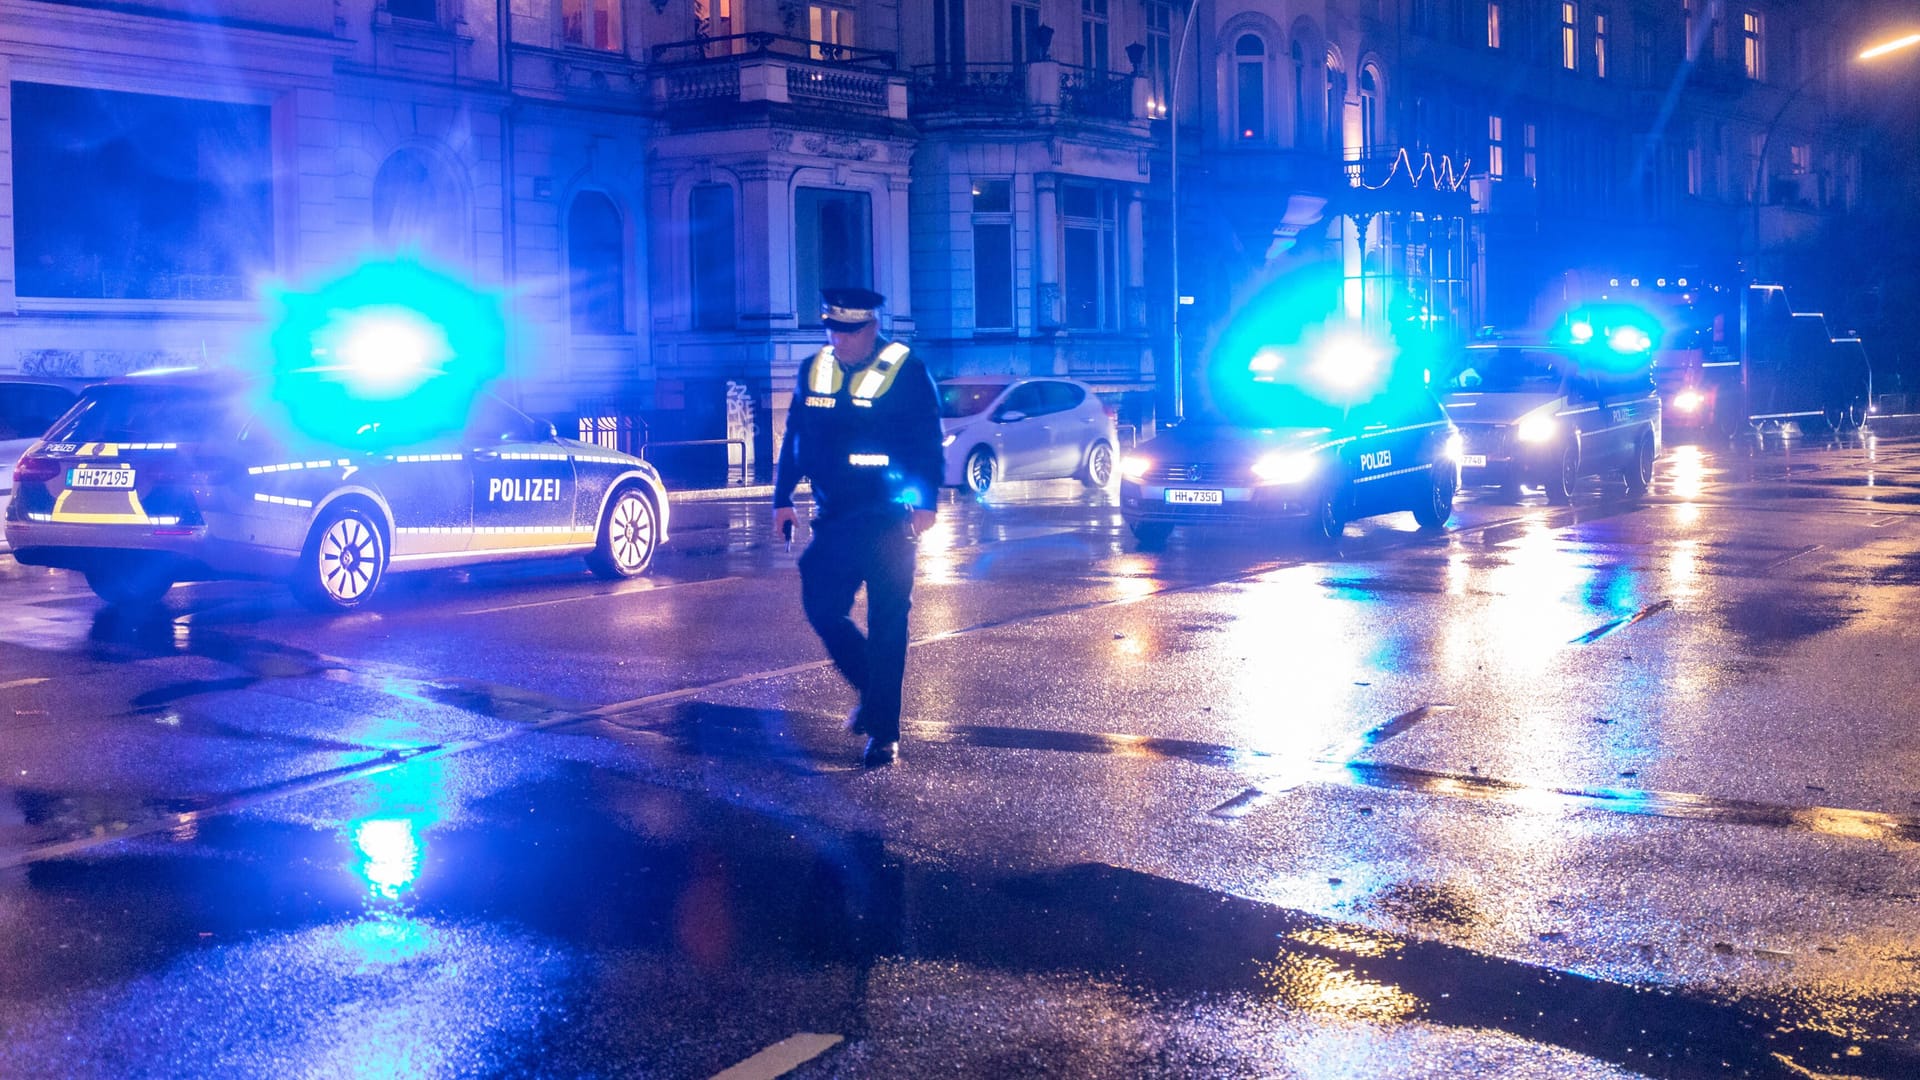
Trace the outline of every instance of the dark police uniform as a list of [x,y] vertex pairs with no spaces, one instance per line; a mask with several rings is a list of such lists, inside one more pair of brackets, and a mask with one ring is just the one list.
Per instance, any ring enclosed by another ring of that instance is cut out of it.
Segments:
[[[873,356],[862,366],[848,370],[827,346],[802,365],[776,469],[774,508],[791,507],[794,488],[803,476],[811,479],[814,504],[811,541],[799,561],[804,611],[839,671],[862,696],[856,723],[877,745],[898,741],[915,551],[910,519],[913,509],[933,510],[943,470],[938,394],[928,369],[903,345],[878,339]],[[827,290],[827,317],[869,314],[884,300],[876,292],[851,290]],[[864,636],[848,615],[861,584],[867,587],[868,633]]]

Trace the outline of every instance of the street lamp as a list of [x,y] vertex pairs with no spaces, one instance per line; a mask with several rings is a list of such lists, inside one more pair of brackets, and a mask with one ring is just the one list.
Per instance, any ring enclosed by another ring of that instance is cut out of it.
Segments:
[[1180,41],[1175,53],[1168,90],[1166,107],[1169,126],[1170,167],[1169,171],[1170,185],[1169,189],[1172,302],[1170,318],[1173,395],[1173,413],[1176,420],[1184,418],[1184,371],[1181,335],[1181,309],[1179,241],[1178,176],[1179,169],[1178,146],[1179,121],[1178,102],[1184,60],[1199,0],[1188,0],[1183,20]]

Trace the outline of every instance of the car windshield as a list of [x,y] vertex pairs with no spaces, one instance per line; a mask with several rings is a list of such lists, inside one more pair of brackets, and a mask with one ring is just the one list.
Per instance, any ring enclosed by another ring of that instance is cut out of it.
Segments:
[[76,406],[52,426],[46,437],[53,442],[204,442],[210,439],[236,437],[244,424],[245,412],[235,397],[211,387],[167,385],[116,385],[89,388]]
[[1217,395],[1198,419],[1201,423],[1225,427],[1263,429],[1282,428],[1337,428],[1345,423],[1348,405],[1311,387],[1289,382],[1255,382],[1238,388],[1230,395]]
[[1455,388],[1491,392],[1556,392],[1562,383],[1564,363],[1552,353],[1539,350],[1514,348],[1477,348],[1467,350],[1452,381]]
[[1005,384],[969,384],[947,383],[940,386],[940,413],[942,418],[955,419],[977,415],[985,410],[1005,389]]

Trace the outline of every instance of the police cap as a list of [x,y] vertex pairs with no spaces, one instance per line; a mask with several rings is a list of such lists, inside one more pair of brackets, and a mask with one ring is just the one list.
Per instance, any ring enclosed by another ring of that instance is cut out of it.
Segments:
[[822,322],[830,328],[848,331],[858,330],[877,319],[879,307],[886,303],[883,295],[870,289],[859,287],[839,287],[822,289]]

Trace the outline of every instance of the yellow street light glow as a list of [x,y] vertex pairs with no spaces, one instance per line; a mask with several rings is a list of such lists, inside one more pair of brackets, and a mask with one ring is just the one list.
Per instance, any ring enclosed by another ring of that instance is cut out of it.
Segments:
[[1920,44],[1920,33],[1915,33],[1871,47],[1858,54],[1858,59],[1867,60],[1918,44]]

